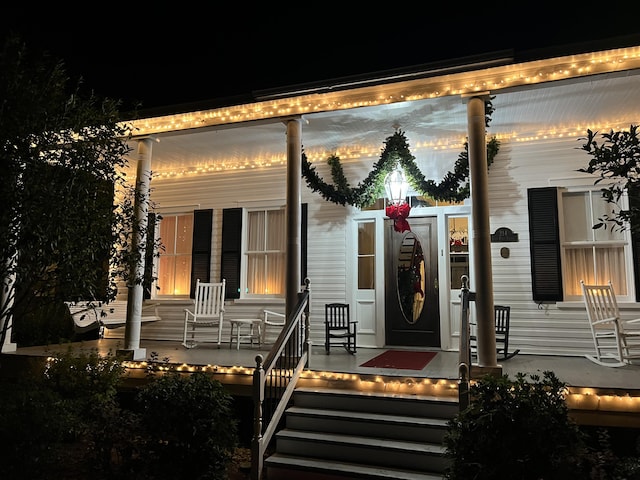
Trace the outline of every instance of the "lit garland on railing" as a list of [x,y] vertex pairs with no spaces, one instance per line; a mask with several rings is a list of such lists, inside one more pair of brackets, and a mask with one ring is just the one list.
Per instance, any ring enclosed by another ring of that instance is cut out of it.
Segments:
[[[333,184],[325,183],[317,173],[314,166],[308,161],[304,152],[302,154],[302,173],[311,191],[318,192],[325,200],[342,205],[347,204],[361,208],[372,205],[384,192],[384,179],[399,163],[405,171],[409,183],[418,194],[441,201],[460,202],[470,196],[469,180],[468,141],[464,145],[464,150],[460,153],[452,171],[448,172],[440,183],[425,179],[415,162],[415,158],[411,153],[408,142],[403,132],[398,130],[384,142],[385,147],[380,157],[367,177],[355,187],[351,187],[345,176],[339,157],[332,154],[327,161],[331,169]],[[493,136],[487,143],[487,168],[491,165],[499,150],[500,142]],[[493,108],[490,101],[485,101],[485,126],[489,125]]]

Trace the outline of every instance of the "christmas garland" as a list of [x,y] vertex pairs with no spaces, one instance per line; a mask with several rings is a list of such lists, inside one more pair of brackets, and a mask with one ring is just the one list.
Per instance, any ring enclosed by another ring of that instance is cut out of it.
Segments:
[[[314,192],[318,192],[325,200],[342,205],[350,205],[362,208],[374,204],[384,193],[384,178],[399,164],[403,168],[409,183],[417,193],[439,201],[460,202],[470,196],[469,177],[468,140],[464,144],[464,150],[460,153],[452,171],[448,172],[440,183],[425,179],[415,162],[415,158],[411,153],[404,131],[398,130],[385,140],[385,146],[380,157],[367,177],[355,187],[351,187],[345,176],[339,157],[335,155],[330,155],[327,161],[331,169],[333,184],[328,184],[320,178],[315,169],[307,159],[303,150],[302,155],[302,173],[308,185]],[[487,142],[487,168],[491,165],[499,150],[500,142],[494,137]],[[490,101],[485,101],[485,126],[489,125],[493,109]]]

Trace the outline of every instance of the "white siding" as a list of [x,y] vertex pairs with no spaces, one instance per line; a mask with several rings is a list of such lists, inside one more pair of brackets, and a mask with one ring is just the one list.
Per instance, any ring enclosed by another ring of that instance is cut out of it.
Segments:
[[[532,289],[528,221],[527,188],[545,187],[582,176],[577,170],[587,165],[590,158],[586,153],[576,148],[580,145],[575,137],[561,139],[503,143],[499,153],[489,171],[490,226],[492,234],[498,227],[508,227],[519,235],[519,242],[492,243],[492,262],[494,289],[494,303],[511,305],[510,350],[520,349],[523,354],[580,355],[593,352],[593,345],[585,310],[582,304],[574,304],[572,308],[559,308],[557,303],[538,304],[532,300]],[[503,246],[511,249],[509,258],[502,258],[499,251]],[[593,179],[585,179],[585,185],[592,185]]]
[[[532,300],[531,269],[529,246],[527,188],[562,184],[564,179],[581,177],[577,169],[586,166],[589,159],[575,138],[503,142],[500,151],[489,171],[489,189],[491,234],[499,227],[507,227],[518,234],[518,242],[492,243],[492,261],[495,303],[511,305],[510,352],[519,348],[522,354],[581,355],[592,352],[593,346],[584,308],[581,303],[567,304],[538,304]],[[286,174],[285,166],[272,166],[256,170],[245,170],[156,179],[152,183],[152,197],[160,210],[170,206],[174,211],[182,205],[185,209],[214,208],[214,227],[211,274],[213,279],[219,277],[222,208],[257,205],[264,201],[284,203]],[[319,194],[311,192],[302,179],[302,201],[308,203],[308,275],[311,282],[311,336],[314,344],[324,344],[324,304],[331,302],[348,302],[350,298],[347,271],[347,222],[354,212],[352,207],[345,207],[325,201]],[[160,308],[161,322],[143,326],[141,335],[143,339],[181,340],[186,301],[165,301]],[[263,307],[284,309],[284,305],[253,304],[228,302],[226,318],[256,317]],[[358,183],[357,177],[365,176],[376,159],[367,158],[362,162],[345,162],[345,173],[354,186]],[[319,174],[326,179],[331,178],[324,165],[317,165]],[[499,251],[503,247],[510,248],[509,258],[502,258]],[[122,336],[124,329],[110,331],[109,336]],[[445,284],[447,272],[440,271],[441,284]],[[222,338],[228,339],[228,323]],[[636,311],[624,310],[630,316]]]

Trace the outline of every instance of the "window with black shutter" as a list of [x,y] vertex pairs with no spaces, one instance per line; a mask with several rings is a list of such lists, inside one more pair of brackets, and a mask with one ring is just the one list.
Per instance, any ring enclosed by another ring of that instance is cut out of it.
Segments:
[[[242,264],[242,237],[243,233],[242,218],[242,208],[233,208],[223,210],[222,242],[221,265],[221,278],[226,278],[226,299],[235,299],[240,298],[240,279]],[[308,205],[304,202],[301,206],[301,277],[303,281],[307,276],[307,233]]]

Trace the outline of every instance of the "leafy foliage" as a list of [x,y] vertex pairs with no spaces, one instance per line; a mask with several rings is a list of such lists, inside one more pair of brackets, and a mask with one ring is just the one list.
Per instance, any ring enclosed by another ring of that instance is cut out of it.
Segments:
[[[3,165],[0,218],[0,269],[2,293],[0,299],[0,344],[4,343],[9,324],[5,319],[12,318],[18,323],[47,304],[84,298],[108,301],[116,298],[119,284],[136,285],[143,282],[143,278],[135,278],[133,266],[145,253],[146,245],[135,245],[136,234],[145,228],[135,217],[135,200],[126,201],[134,187],[126,177],[131,126],[120,121],[119,101],[99,98],[83,89],[82,81],[72,84],[66,74],[63,63],[48,56],[31,54],[18,37],[7,37],[0,56],[0,160]],[[126,199],[116,206],[116,198]]]
[[34,365],[30,370],[16,372],[16,379],[0,378],[0,437],[3,447],[0,451],[2,478],[52,480],[90,478],[98,480],[224,479],[237,441],[236,414],[231,405],[232,399],[221,383],[203,373],[181,376],[177,373],[148,372],[147,383],[131,393],[125,382],[127,375],[121,361],[112,354],[100,356],[96,350],[69,349],[53,353],[49,360]]
[[[408,142],[403,132],[399,130],[385,140],[385,145],[379,160],[374,165],[368,176],[355,187],[351,187],[345,176],[338,156],[332,154],[327,161],[330,167],[333,184],[326,183],[321,179],[313,165],[309,163],[303,151],[302,158],[302,172],[311,191],[318,192],[326,200],[337,204],[364,207],[372,205],[384,192],[384,179],[399,163],[405,171],[409,182],[416,192],[439,201],[462,201],[470,196],[469,175],[468,142],[464,143],[464,150],[459,155],[454,166],[454,170],[447,173],[440,183],[424,177],[415,163],[415,158],[411,153]],[[487,142],[487,168],[491,165],[499,150],[500,142],[494,137]],[[485,105],[485,122],[488,127],[493,107],[489,100]]]
[[506,375],[498,377],[488,375],[470,387],[471,399],[470,406],[449,422],[449,429],[445,438],[446,453],[453,459],[446,478],[453,480],[510,478],[524,480],[580,478],[584,468],[583,460],[587,452],[582,433],[574,422],[570,419],[563,395],[566,387],[552,372],[545,371],[542,379],[537,375],[531,375],[529,380],[520,372],[512,382]]
[[[44,479],[57,477],[51,471],[57,472],[60,464],[70,460],[65,456],[66,447],[84,438],[90,438],[92,433],[99,431],[97,419],[101,412],[111,412],[120,418],[120,412],[115,412],[117,388],[122,379],[124,369],[112,354],[102,358],[94,349],[88,352],[76,352],[70,349],[64,352],[54,353],[47,363],[34,365],[30,371],[19,371],[17,379],[3,385],[0,389],[0,436],[3,446],[0,450],[3,477],[19,479],[36,478]],[[82,456],[93,460],[95,450],[89,445],[83,444]],[[107,436],[97,440],[102,442]]]
[[[631,125],[629,131],[612,131],[601,134],[602,142],[597,141],[598,132],[587,130],[587,136],[579,139],[585,141],[581,148],[592,157],[587,167],[577,171],[599,175],[594,184],[607,183],[601,190],[604,200],[613,206],[611,214],[606,214],[599,218],[600,223],[593,226],[594,229],[610,227],[615,230],[622,231],[630,227],[633,231],[640,230],[640,143],[637,126]],[[629,208],[624,208],[622,201],[622,197],[626,193],[629,199]]]
[[227,467],[231,458],[238,439],[237,422],[233,417],[232,398],[226,391],[223,385],[202,372],[183,374],[173,371],[155,379],[140,392],[137,398],[141,411],[143,425],[148,433],[149,442],[147,452],[150,457],[153,478],[225,479]]

